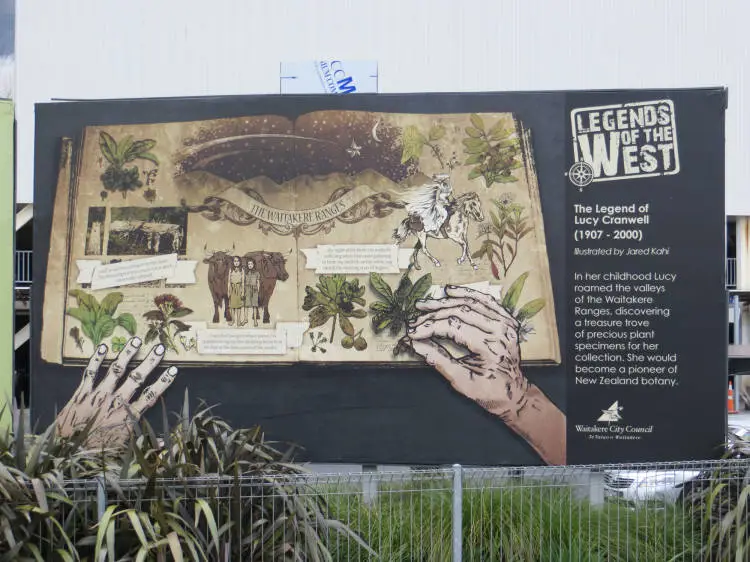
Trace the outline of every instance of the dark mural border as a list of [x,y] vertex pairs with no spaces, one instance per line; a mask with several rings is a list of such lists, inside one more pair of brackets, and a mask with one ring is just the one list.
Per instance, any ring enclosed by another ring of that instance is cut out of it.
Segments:
[[[194,404],[199,398],[216,407],[215,411],[236,426],[261,425],[269,438],[302,445],[302,459],[323,462],[398,464],[445,464],[459,462],[466,465],[539,464],[540,458],[522,439],[471,401],[456,394],[439,374],[428,368],[406,369],[299,364],[290,366],[183,367],[164,398],[169,411],[178,411],[187,387]],[[82,370],[43,362],[36,345],[40,338],[46,267],[60,137],[77,135],[85,126],[100,125],[192,121],[270,113],[293,117],[314,110],[337,109],[414,113],[513,112],[531,131],[544,219],[563,362],[559,367],[526,368],[523,373],[566,413],[577,407],[566,400],[567,299],[565,222],[568,120],[566,109],[570,92],[534,92],[530,93],[480,93],[245,96],[86,101],[36,104],[34,269],[36,281],[32,290],[32,420],[46,426],[76,389]],[[586,93],[599,104],[671,96],[679,106],[683,98],[704,97],[716,89],[606,91]],[[640,451],[635,458],[620,458],[634,453],[616,453],[608,460],[675,460],[673,450]],[[568,462],[587,462],[598,457],[583,450],[569,453]],[[705,441],[697,446],[684,445],[684,459],[708,451]],[[680,139],[686,171],[689,167],[690,139]],[[711,131],[711,138],[723,142],[723,115],[720,128]],[[161,411],[151,411],[150,418],[160,428]],[[719,239],[723,245],[723,215]],[[711,251],[719,237],[712,237]],[[720,329],[726,338],[726,323]],[[717,252],[723,258],[723,246]]]

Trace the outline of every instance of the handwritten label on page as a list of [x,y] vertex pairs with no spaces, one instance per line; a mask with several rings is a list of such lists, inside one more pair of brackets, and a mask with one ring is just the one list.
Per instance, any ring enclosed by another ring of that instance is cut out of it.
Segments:
[[185,285],[197,283],[195,271],[198,262],[191,260],[177,260],[177,254],[169,254],[123,261],[104,265],[100,260],[75,260],[79,271],[76,282],[80,284],[91,284],[93,290],[124,286],[164,279],[167,285]]
[[169,254],[98,266],[94,268],[91,280],[91,288],[95,290],[134,284],[168,278],[173,275],[177,264],[177,254]]
[[393,244],[365,244],[359,245],[345,244],[337,245],[318,245],[317,248],[301,249],[306,258],[306,269],[315,269],[316,274],[367,274],[374,272],[385,274],[390,273],[398,273],[400,269],[405,269],[408,265],[412,250],[404,250]]
[[208,355],[283,355],[287,353],[286,332],[273,329],[250,329],[246,330],[230,329],[206,329],[197,332],[197,339],[198,353]]

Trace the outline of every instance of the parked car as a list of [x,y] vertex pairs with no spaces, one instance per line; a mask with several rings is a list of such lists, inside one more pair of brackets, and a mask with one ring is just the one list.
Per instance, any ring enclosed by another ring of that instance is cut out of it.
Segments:
[[[654,470],[614,470],[604,472],[605,497],[612,500],[619,500],[634,504],[638,504],[654,502],[671,504],[681,500],[690,491],[694,488],[710,481],[711,472],[697,468],[688,467],[684,469]],[[750,430],[743,427],[729,426],[726,448],[728,457],[738,459],[750,459]]]

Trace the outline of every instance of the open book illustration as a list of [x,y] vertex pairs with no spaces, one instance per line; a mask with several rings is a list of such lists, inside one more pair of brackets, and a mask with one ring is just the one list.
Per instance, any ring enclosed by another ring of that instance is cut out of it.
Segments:
[[399,347],[418,299],[442,297],[445,285],[466,285],[493,295],[519,320],[523,363],[560,363],[560,351],[539,193],[530,133],[512,114],[415,114],[333,110],[308,113],[293,119],[275,114],[206,121],[89,127],[62,140],[46,279],[41,350],[45,361],[67,364],[84,363],[101,342],[116,354],[131,335],[166,346],[172,362],[185,364],[329,362],[410,363],[418,361]]

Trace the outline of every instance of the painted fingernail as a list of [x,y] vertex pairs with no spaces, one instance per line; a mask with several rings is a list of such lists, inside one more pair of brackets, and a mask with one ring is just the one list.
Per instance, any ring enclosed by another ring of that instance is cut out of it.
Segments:
[[167,371],[168,374],[173,376],[177,374],[178,370],[177,367],[172,366],[168,368]]
[[162,355],[165,353],[165,349],[164,345],[160,344],[159,345],[158,344],[154,350],[154,353],[157,355]]
[[107,351],[107,346],[103,344],[101,344],[97,349],[97,353],[100,355],[104,355]]
[[142,342],[140,338],[138,337],[133,337],[131,341],[131,345],[134,347],[138,348],[141,346]]

